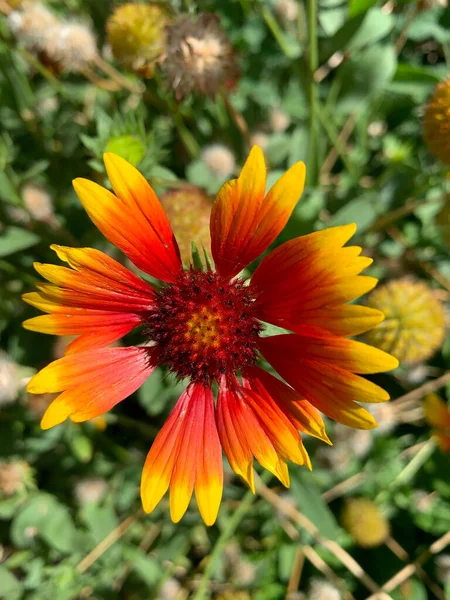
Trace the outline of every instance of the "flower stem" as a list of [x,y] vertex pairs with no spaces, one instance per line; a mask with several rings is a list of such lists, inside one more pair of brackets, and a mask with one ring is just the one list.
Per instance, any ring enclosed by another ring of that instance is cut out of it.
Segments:
[[[235,532],[256,498],[253,494],[249,489],[244,496],[238,508],[225,524],[217,541],[213,549],[206,566],[199,586],[191,600],[204,600],[208,594],[208,585],[212,577],[218,559],[222,553],[224,547]],[[272,475],[268,471],[261,476],[261,480],[266,484]]]
[[317,124],[317,85],[314,79],[314,74],[318,67],[318,50],[317,27],[317,0],[308,0],[307,6],[308,20],[308,37],[309,41],[308,60],[308,89],[309,111],[308,143],[307,162],[307,182],[311,187],[317,183]]

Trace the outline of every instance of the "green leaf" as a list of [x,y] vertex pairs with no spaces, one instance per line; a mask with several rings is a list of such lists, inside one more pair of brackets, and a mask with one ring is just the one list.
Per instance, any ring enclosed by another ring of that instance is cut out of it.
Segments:
[[375,4],[376,4],[377,0],[349,0],[349,14],[351,18],[357,15],[365,12]]
[[132,564],[132,569],[140,579],[146,583],[149,588],[154,588],[159,581],[163,573],[160,563],[155,559],[149,556],[139,549],[128,547],[124,549],[124,559]]
[[41,537],[49,546],[62,553],[72,553],[75,540],[76,531],[67,507],[59,503],[52,495],[40,492],[29,499],[13,520],[11,528],[11,536],[13,543],[20,547],[32,546],[35,535]]
[[367,229],[376,219],[378,215],[377,207],[376,203],[378,198],[373,194],[367,194],[361,197],[351,200],[335,213],[329,223],[329,226],[335,226],[348,224],[353,222],[357,224],[357,229],[358,233],[361,233]]
[[338,108],[344,112],[352,112],[366,106],[369,98],[384,90],[391,81],[395,73],[397,62],[396,54],[393,45],[378,44],[363,52],[354,55],[342,68],[342,77],[343,83],[338,101]]
[[18,579],[3,565],[0,565],[0,590],[3,598],[7,598],[11,600],[16,597],[18,598],[20,594],[22,589],[22,585]]
[[16,252],[24,250],[37,244],[40,240],[36,234],[27,230],[14,226],[10,226],[4,228],[0,233],[0,258],[6,257]]
[[428,600],[428,595],[427,590],[423,582],[415,578],[411,578],[406,581],[403,586],[399,588],[392,592],[392,596],[393,600]]
[[341,530],[332,512],[329,508],[327,504],[322,498],[320,492],[313,481],[312,474],[304,470],[297,469],[293,474],[291,485],[292,495],[299,509],[317,528],[322,535],[329,539],[334,540],[338,538]]

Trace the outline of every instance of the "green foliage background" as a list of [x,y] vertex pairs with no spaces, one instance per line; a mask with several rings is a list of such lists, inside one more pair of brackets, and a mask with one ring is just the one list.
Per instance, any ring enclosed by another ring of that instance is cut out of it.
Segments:
[[[450,10],[437,2],[378,2],[370,0],[321,0],[317,6],[317,27],[308,25],[309,7],[300,2],[296,21],[282,19],[275,0],[204,0],[185,2],[170,2],[175,11],[216,13],[238,55],[241,77],[228,99],[247,124],[250,135],[263,132],[270,184],[298,159],[307,161],[308,186],[279,242],[327,226],[357,222],[356,243],[375,259],[369,273],[385,280],[411,274],[428,281],[447,301],[450,290],[449,221],[439,219],[449,189],[446,167],[430,156],[424,145],[421,120],[424,105],[435,84],[447,76],[450,57]],[[181,387],[158,371],[136,394],[106,416],[107,429],[70,423],[43,432],[22,388],[15,402],[0,407],[0,459],[25,461],[30,465],[28,486],[12,495],[0,494],[0,597],[38,600],[83,598],[110,599],[213,597],[272,600],[309,594],[312,578],[328,578],[324,563],[337,574],[342,597],[366,598],[371,593],[318,538],[260,495],[253,497],[229,471],[217,525],[206,529],[193,505],[180,524],[171,524],[165,500],[149,517],[140,512],[138,486],[144,457],[180,392]],[[200,150],[211,143],[224,143],[241,165],[250,147],[220,94],[214,100],[193,95],[179,106],[160,78],[147,81],[121,70],[130,85],[146,83],[142,93],[106,90],[81,75],[52,75],[11,34],[6,19],[0,16],[0,331],[2,348],[20,366],[18,374],[22,381],[54,358],[54,338],[22,330],[21,322],[37,313],[19,299],[34,283],[33,261],[54,262],[50,243],[94,247],[116,253],[89,221],[73,191],[70,180],[81,175],[106,184],[101,155],[108,148],[135,162],[159,193],[184,180],[215,193],[224,180],[206,167]],[[450,529],[450,461],[433,444],[413,450],[431,437],[417,403],[418,417],[396,421],[395,427],[371,434],[369,451],[362,453],[343,443],[342,469],[321,460],[319,444],[306,440],[314,468],[313,473],[291,466],[292,486],[287,493],[273,479],[265,482],[318,528],[320,534],[348,551],[379,586],[416,558]],[[359,550],[338,523],[344,497],[359,494],[375,500],[391,522],[392,535],[409,555],[400,559],[386,546],[372,550]],[[439,352],[420,371],[403,368],[377,379],[396,398],[449,369],[450,337]],[[64,19],[81,19],[93,26],[100,49],[105,43],[105,21],[118,3],[107,0],[54,0],[47,4]],[[389,592],[394,599],[417,600],[436,597],[427,582],[439,583],[433,554],[406,582]],[[54,202],[54,217],[45,221],[17,218],[23,208],[23,187],[30,182],[45,187]],[[88,478],[106,482],[105,494],[96,501],[78,500],[75,489]],[[274,131],[269,118],[275,108],[286,114],[289,123],[284,131]],[[316,83],[309,79],[314,38],[318,49]],[[312,548],[319,560],[302,562],[301,547]],[[353,477],[336,496],[326,492]]]

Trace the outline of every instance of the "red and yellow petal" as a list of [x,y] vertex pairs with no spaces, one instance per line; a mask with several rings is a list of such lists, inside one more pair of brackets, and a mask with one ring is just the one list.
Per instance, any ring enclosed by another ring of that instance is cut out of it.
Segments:
[[227,182],[220,190],[212,207],[210,228],[211,236],[211,248],[217,271],[224,276],[233,277],[258,256],[274,241],[286,224],[303,190],[305,178],[305,167],[303,163],[298,163],[291,167],[265,195],[266,179],[266,170],[263,151],[254,145],[238,179]]
[[323,420],[319,412],[311,403],[304,399],[292,388],[287,385],[282,381],[261,368],[256,367],[250,367],[245,370],[245,377],[248,379],[251,386],[260,396],[269,395],[278,406],[289,418],[297,429],[313,437],[315,437],[331,445],[331,443],[326,433]]
[[146,313],[153,305],[155,293],[149,284],[142,280],[116,261],[98,250],[87,248],[77,249],[58,246],[51,246],[62,260],[68,262],[71,268],[35,263],[36,270],[53,283],[37,283],[39,292],[25,294],[23,298],[26,302],[49,314],[26,320],[23,327],[31,330],[54,335],[80,335],[67,347],[66,354],[105,346],[119,339],[143,322]]
[[211,389],[195,382],[189,386],[180,398],[166,423],[157,436],[148,455],[144,466],[141,485],[141,494],[144,510],[149,513],[153,510],[170,487],[170,509],[172,521],[178,522],[185,513],[194,490],[200,512],[206,524],[211,525],[215,522],[220,504],[222,494],[223,480],[221,449],[214,417],[214,403]]
[[130,348],[102,348],[68,355],[51,363],[34,376],[28,384],[27,391],[36,394],[62,392],[51,404],[42,419],[41,426],[46,429],[58,424],[69,418],[78,422],[94,418],[103,414],[138,389],[145,380],[152,372],[157,364],[156,355],[151,348],[128,347]]
[[116,195],[95,183],[81,178],[75,179],[73,183],[75,190],[90,218],[108,240],[124,252],[137,267],[157,278],[167,282],[174,282],[182,267],[177,244],[164,211],[155,193],[140,173],[131,165],[116,155],[109,153],[105,155],[105,164]]
[[376,423],[371,414],[360,406],[357,402],[381,402],[389,399],[389,395],[380,387],[348,370],[350,368],[367,373],[379,372],[395,368],[397,362],[387,354],[372,353],[371,350],[364,350],[366,362],[356,356],[355,348],[359,349],[359,343],[348,340],[335,339],[329,351],[325,350],[325,342],[316,339],[290,334],[261,338],[259,345],[262,354],[284,379],[302,396],[327,416],[348,426],[363,429],[375,428]]
[[238,381],[229,379],[227,383],[224,379],[220,385],[216,410],[219,435],[224,451],[233,470],[245,480],[254,492],[253,457],[265,468],[275,475],[285,486],[289,488],[289,476],[285,460],[290,460],[298,464],[310,464],[309,459],[297,430],[291,421],[268,395],[258,395],[254,390],[239,386]]
[[264,258],[252,277],[251,285],[257,298],[255,306],[259,318],[294,331],[301,331],[304,325],[318,326],[336,335],[354,335],[369,329],[383,320],[382,313],[366,307],[352,306],[345,306],[345,304],[372,289],[377,283],[376,278],[359,275],[373,260],[359,255],[362,249],[358,247],[341,247],[355,231],[355,225],[347,225],[318,232],[289,241],[277,248]]

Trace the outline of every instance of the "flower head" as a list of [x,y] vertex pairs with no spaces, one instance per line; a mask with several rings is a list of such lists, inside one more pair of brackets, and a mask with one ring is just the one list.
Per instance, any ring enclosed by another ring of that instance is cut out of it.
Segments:
[[425,108],[423,120],[424,136],[425,141],[431,153],[445,163],[450,165],[450,78],[438,84],[437,84],[431,97]]
[[237,78],[238,72],[235,53],[227,37],[220,26],[219,19],[216,15],[204,13],[196,16],[190,15],[180,15],[167,29],[166,53],[164,63],[164,70],[169,85],[175,92],[176,99],[180,101],[193,92],[213,97],[222,86],[232,86]]
[[47,56],[56,65],[58,69],[64,72],[77,72],[81,71],[96,59],[98,52],[95,38],[91,29],[85,24],[76,22],[70,23],[61,22],[54,26],[49,33],[48,40],[44,49]]
[[390,532],[390,527],[388,522],[374,502],[366,498],[352,498],[346,502],[342,513],[341,520],[343,526],[352,537],[357,545],[366,548],[373,548],[379,546],[384,543]]
[[430,393],[425,396],[423,405],[425,418],[428,423],[432,426],[432,433],[437,440],[442,452],[450,452],[450,408],[436,393]]
[[391,281],[371,293],[368,299],[368,305],[383,312],[386,318],[383,322],[366,334],[367,341],[377,347],[391,353],[403,364],[412,364],[429,359],[441,345],[444,338],[446,327],[444,310],[441,303],[434,295],[432,290],[424,283],[408,278],[403,278]]
[[0,495],[9,496],[17,494],[23,494],[28,488],[32,488],[34,486],[34,482],[32,470],[27,462],[19,460],[11,460],[9,461],[0,461]]
[[122,65],[131,70],[148,78],[152,77],[155,67],[163,55],[166,35],[165,28],[170,21],[170,12],[162,3],[153,3],[145,4],[134,2],[119,5],[108,20],[106,27],[109,43],[113,54]]
[[[379,323],[384,316],[375,309],[346,303],[375,286],[376,279],[358,275],[372,260],[360,256],[361,248],[343,246],[356,230],[354,225],[332,228],[288,241],[263,258],[249,283],[239,273],[265,251],[283,229],[304,187],[305,169],[303,163],[294,164],[266,194],[266,171],[262,149],[253,147],[238,179],[224,183],[212,207],[210,223],[211,251],[215,267],[183,269],[178,246],[162,206],[148,183],[134,167],[116,155],[105,154],[105,165],[114,193],[88,180],[78,179],[73,183],[81,201],[94,223],[137,267],[162,282],[155,288],[102,252],[89,248],[52,247],[67,267],[37,264],[35,269],[51,283],[38,283],[38,291],[23,296],[28,303],[48,313],[25,321],[26,329],[59,335],[78,335],[62,356],[33,377],[27,389],[32,393],[61,392],[48,408],[41,422],[45,429],[69,419],[78,422],[97,417],[134,392],[158,366],[163,364],[187,385],[147,456],[140,488],[145,511],[152,511],[170,487],[170,512],[175,523],[184,515],[194,490],[202,517],[208,525],[215,521],[223,491],[222,448],[233,470],[254,489],[253,458],[289,486],[288,462],[311,466],[299,432],[328,441],[319,411],[350,427],[369,429],[377,425],[371,414],[358,403],[388,400],[387,392],[359,375],[391,370],[398,362],[386,353],[345,337],[359,333]],[[134,347],[107,347],[140,325],[146,345]],[[264,336],[264,322],[287,329],[287,334]],[[257,366],[261,354],[285,381]],[[212,391],[218,388],[216,405]]]
[[22,190],[22,195],[24,204],[29,214],[35,219],[39,221],[47,221],[52,218],[54,214],[52,201],[51,197],[47,191],[41,187],[34,184],[26,184]]
[[218,177],[225,177],[229,176],[234,172],[236,167],[235,158],[231,150],[227,147],[221,144],[214,144],[207,146],[202,150],[201,157],[208,169]]
[[20,384],[17,364],[4,352],[0,350],[0,407],[4,405],[9,404],[15,401],[20,387]]

